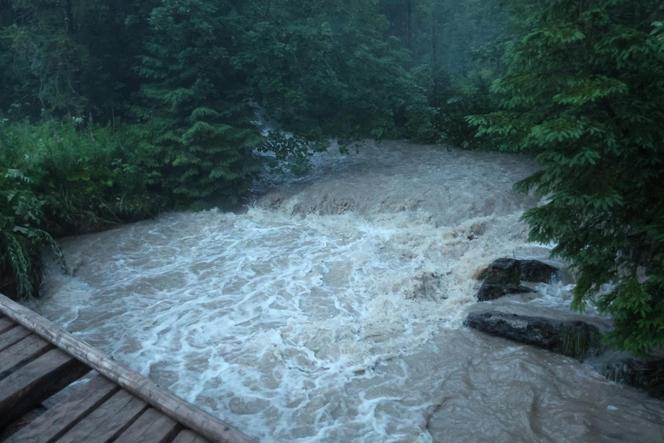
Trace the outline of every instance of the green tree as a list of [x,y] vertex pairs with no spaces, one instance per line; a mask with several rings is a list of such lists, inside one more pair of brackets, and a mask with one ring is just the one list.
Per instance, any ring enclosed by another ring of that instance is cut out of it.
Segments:
[[133,69],[136,58],[144,43],[147,15],[157,1],[128,0],[124,2],[95,0],[0,0],[0,113],[18,119],[27,116],[36,119],[40,117],[84,116],[95,121],[110,121],[126,110],[124,104],[138,88],[139,78]]
[[581,309],[589,301],[597,302],[601,309],[612,315],[616,325],[611,342],[622,348],[642,353],[664,345],[664,124],[664,52],[661,40],[661,20],[664,10],[661,1],[601,0],[582,2],[574,0],[555,0],[551,1],[513,0],[511,4],[521,13],[527,29],[525,36],[511,46],[507,54],[508,72],[493,85],[493,90],[501,99],[501,111],[469,118],[479,129],[479,133],[505,137],[504,149],[536,153],[541,170],[520,184],[521,189],[533,189],[546,197],[545,203],[526,214],[534,241],[555,242],[554,254],[569,260],[578,273],[574,305]]
[[233,55],[233,64],[246,74],[253,98],[266,110],[269,116],[291,130],[315,136],[378,137],[398,135],[404,124],[404,115],[412,104],[425,100],[424,91],[416,85],[407,69],[409,55],[397,38],[387,36],[388,22],[375,0],[313,1],[296,1],[275,0],[262,2],[248,2],[240,7],[245,32],[240,33],[240,50]]
[[35,2],[15,1],[8,1],[2,13],[4,26],[0,32],[0,39],[9,60],[6,74],[10,82],[1,86],[10,90],[3,95],[2,108],[11,110],[15,114],[25,114],[36,116],[47,113],[59,115],[70,113],[80,113],[84,108],[87,102],[80,92],[81,70],[87,60],[88,55],[84,47],[71,38],[71,22],[66,8],[58,2],[51,0],[40,0]]
[[230,65],[229,54],[233,47],[233,33],[237,30],[225,15],[232,7],[232,2],[192,0],[164,0],[152,12],[149,19],[151,33],[140,71],[146,81],[142,90],[146,102],[140,111],[154,131],[153,142],[158,148],[158,154],[163,160],[163,188],[177,204],[185,204],[207,200],[236,201],[248,187],[257,170],[257,164],[251,149],[260,142],[259,134],[249,126],[246,114],[248,107],[243,103],[241,74]]

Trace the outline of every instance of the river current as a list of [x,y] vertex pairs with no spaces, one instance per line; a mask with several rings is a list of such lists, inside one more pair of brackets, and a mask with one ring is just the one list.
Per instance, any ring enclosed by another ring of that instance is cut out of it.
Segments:
[[[397,142],[365,143],[349,156],[333,152],[317,155],[313,172],[306,177],[266,184],[244,211],[232,213],[217,211],[167,213],[151,220],[62,241],[73,275],[64,275],[55,264],[48,267],[41,298],[32,307],[109,355],[262,441],[297,442],[664,442],[664,404],[634,389],[614,384],[575,360],[477,333],[462,326],[465,314],[475,303],[476,273],[493,260],[505,256],[547,258],[547,247],[529,243],[521,214],[538,201],[512,191],[513,183],[535,171],[535,164],[522,157],[494,153],[472,152]],[[558,283],[543,289],[532,305],[563,306],[569,302],[568,286]]]

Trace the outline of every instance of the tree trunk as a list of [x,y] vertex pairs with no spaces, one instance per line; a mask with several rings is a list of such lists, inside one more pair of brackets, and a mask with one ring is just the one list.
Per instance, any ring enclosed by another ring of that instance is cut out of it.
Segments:
[[407,0],[406,26],[406,35],[407,45],[408,49],[412,51],[413,47],[412,42],[412,27],[413,5],[413,0]]
[[431,20],[432,20],[431,24],[432,28],[431,35],[431,69],[433,85],[433,96],[435,101],[439,95],[439,75],[438,44],[438,11],[436,5],[432,6]]
[[73,10],[71,0],[65,0],[64,8],[65,20],[65,32],[70,35],[75,32],[75,25],[73,15]]

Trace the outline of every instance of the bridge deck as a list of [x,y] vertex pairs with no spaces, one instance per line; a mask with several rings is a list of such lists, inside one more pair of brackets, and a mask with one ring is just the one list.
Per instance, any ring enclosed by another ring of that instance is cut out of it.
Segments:
[[191,443],[214,442],[245,443],[252,440],[225,423],[160,388],[144,377],[119,365],[109,358],[37,314],[5,297],[0,294],[0,441],[15,443],[77,442],[168,443]]

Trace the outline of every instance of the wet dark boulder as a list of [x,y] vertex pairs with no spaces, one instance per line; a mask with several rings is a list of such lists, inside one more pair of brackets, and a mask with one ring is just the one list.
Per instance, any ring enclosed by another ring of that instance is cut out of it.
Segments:
[[484,270],[479,274],[478,279],[483,280],[488,283],[495,284],[519,284],[521,279],[520,266],[519,260],[510,258],[499,258],[493,262]]
[[482,311],[480,312],[471,312],[465,322],[466,326],[488,334],[512,340],[521,343],[534,346],[579,359],[598,353],[601,349],[600,341],[601,333],[597,326],[578,320],[562,320],[551,318],[522,315],[497,311]]
[[495,284],[484,282],[478,291],[477,296],[478,301],[491,301],[510,294],[516,294],[532,292],[530,288],[525,287],[518,284],[515,285],[511,284]]
[[478,301],[487,301],[494,300],[509,294],[530,292],[529,288],[521,286],[521,277],[520,264],[519,260],[508,258],[501,258],[496,260],[479,275],[479,279],[483,281],[477,295]]
[[537,307],[513,303],[504,298],[492,304],[490,310],[484,305],[476,305],[467,316],[465,325],[486,334],[511,340],[518,343],[534,346],[578,359],[582,361],[610,380],[641,389],[655,397],[664,398],[664,348],[650,357],[641,357],[625,352],[612,351],[604,346],[601,337],[612,330],[611,320],[564,311],[555,308]]
[[519,260],[520,277],[521,281],[541,283],[548,283],[559,276],[559,270],[555,267],[543,262],[536,260]]
[[558,269],[541,261],[535,260],[521,260],[510,258],[499,258],[493,262],[483,271],[479,274],[478,279],[483,280],[477,295],[478,301],[488,301],[496,299],[509,294],[513,294],[531,292],[531,289],[521,285],[521,281],[532,282],[548,282],[558,275]]

